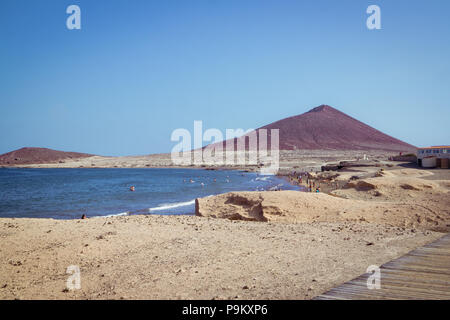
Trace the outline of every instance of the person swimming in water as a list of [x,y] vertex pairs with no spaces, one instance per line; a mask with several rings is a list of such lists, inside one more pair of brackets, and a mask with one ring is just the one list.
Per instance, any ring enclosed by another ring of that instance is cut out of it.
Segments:
[[135,187],[133,186],[131,186],[130,189],[130,191],[135,191]]

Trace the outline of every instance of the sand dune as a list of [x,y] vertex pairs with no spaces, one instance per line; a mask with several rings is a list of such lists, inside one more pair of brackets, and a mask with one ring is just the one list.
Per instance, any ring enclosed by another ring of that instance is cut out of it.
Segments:
[[405,169],[385,172],[381,171],[378,177],[351,181],[346,184],[343,189],[333,191],[330,195],[321,193],[306,193],[291,191],[253,192],[234,192],[196,200],[196,215],[239,220],[266,221],[296,223],[305,223],[321,221],[327,222],[360,221],[409,228],[416,228],[446,232],[450,232],[450,190],[448,181],[444,180],[429,181],[422,178],[433,174],[422,170],[409,170]]

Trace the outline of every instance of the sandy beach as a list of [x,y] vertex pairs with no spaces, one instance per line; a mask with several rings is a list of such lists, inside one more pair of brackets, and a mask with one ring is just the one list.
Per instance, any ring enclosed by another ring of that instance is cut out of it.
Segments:
[[[450,230],[449,193],[450,185],[446,170],[426,170],[396,166],[358,169],[361,179],[350,178],[358,172],[342,173],[327,184],[340,180],[343,187],[326,194],[285,191],[263,192],[240,192],[198,199],[198,216],[158,216],[154,215],[95,218],[83,220],[23,219],[0,219],[0,235],[2,242],[0,250],[0,299],[310,299],[365,272],[369,265],[380,265],[439,238]],[[80,266],[81,274],[81,290],[66,290],[67,268],[72,265]]]
[[[272,300],[383,300],[450,299],[450,85],[449,68],[450,1],[404,3],[397,1],[319,1],[129,1],[30,1],[2,0],[2,58],[0,62],[0,300],[159,300],[146,311],[188,318],[254,317],[276,319],[288,307]],[[288,302],[295,314],[304,315],[303,306]]]
[[[196,217],[135,216],[130,217],[95,218],[86,220],[59,221],[42,219],[2,219],[0,227],[2,242],[1,252],[0,299],[309,299],[341,283],[364,273],[369,265],[379,265],[404,254],[415,248],[439,238],[442,234],[429,231],[422,231],[362,223],[321,223],[295,224],[248,222]],[[71,265],[78,265],[81,271],[81,289],[72,291],[66,290],[66,268]]]

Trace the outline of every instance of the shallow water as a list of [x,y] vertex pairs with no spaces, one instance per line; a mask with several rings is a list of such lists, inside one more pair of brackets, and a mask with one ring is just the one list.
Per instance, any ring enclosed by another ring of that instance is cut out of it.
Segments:
[[[299,190],[297,186],[292,186],[282,179],[275,176],[264,176],[253,173],[223,170],[213,171],[197,169],[121,169],[117,168],[105,169],[35,169],[1,168],[0,173],[0,217],[17,217],[65,219],[80,218],[83,213],[90,217],[97,216],[143,214],[193,214],[195,209],[195,198],[218,194],[233,191],[244,191],[267,190],[276,187],[286,190]],[[129,190],[130,186],[135,186],[134,193]]]

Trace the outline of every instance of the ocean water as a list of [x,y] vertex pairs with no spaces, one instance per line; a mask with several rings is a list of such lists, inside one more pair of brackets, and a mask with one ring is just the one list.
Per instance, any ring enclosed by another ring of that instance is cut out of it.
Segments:
[[[214,171],[195,169],[121,169],[117,168],[105,169],[92,168],[80,169],[34,169],[0,168],[0,217],[19,217],[68,219],[79,218],[85,213],[88,217],[99,216],[144,214],[194,214],[195,208],[195,198],[218,194],[233,191],[244,191],[267,190],[278,188],[285,190],[299,190],[299,187],[293,186],[281,178],[237,171],[220,170]],[[130,186],[135,186],[135,192],[129,190]]]

